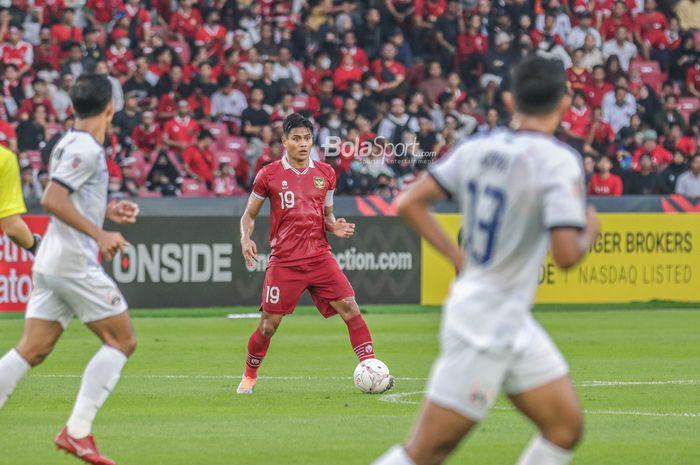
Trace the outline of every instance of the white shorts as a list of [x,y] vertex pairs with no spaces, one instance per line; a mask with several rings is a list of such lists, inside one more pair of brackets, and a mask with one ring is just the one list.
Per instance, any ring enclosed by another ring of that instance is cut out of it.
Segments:
[[487,352],[471,346],[452,331],[446,329],[441,336],[441,353],[433,366],[427,389],[427,397],[436,404],[454,411],[476,422],[481,421],[493,405],[501,388],[506,394],[517,394],[534,389],[567,375],[569,370],[567,363],[549,336],[538,324],[534,323],[531,342],[521,351],[502,351],[496,354]]
[[59,322],[65,330],[69,324],[73,315],[77,315],[82,323],[88,323],[119,315],[128,309],[127,304],[116,284],[101,268],[93,268],[88,270],[86,278],[70,278],[43,274],[38,272],[34,272],[33,279],[34,286],[28,302],[25,317]]

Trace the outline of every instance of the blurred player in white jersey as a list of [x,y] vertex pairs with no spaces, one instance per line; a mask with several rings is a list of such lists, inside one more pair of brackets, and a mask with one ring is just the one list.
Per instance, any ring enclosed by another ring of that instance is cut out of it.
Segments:
[[52,152],[50,166],[51,180],[42,199],[42,206],[52,215],[50,223],[34,263],[34,288],[28,303],[24,333],[18,345],[0,359],[0,408],[7,401],[17,384],[30,368],[40,364],[50,353],[74,315],[102,340],[103,345],[87,365],[75,405],[67,424],[54,440],[58,447],[90,464],[99,465],[114,465],[113,461],[101,455],[96,446],[91,431],[96,414],[114,388],[127,359],[135,349],[136,343],[125,300],[116,285],[105,273],[98,260],[99,253],[109,260],[128,243],[120,233],[104,231],[104,218],[120,224],[135,222],[139,210],[136,204],[126,201],[107,205],[108,175],[104,148],[105,133],[114,115],[111,83],[104,75],[84,74],[78,78],[70,94],[77,118],[74,129],[63,136]]
[[[407,222],[460,270],[444,306],[441,334],[441,352],[430,375],[425,404],[415,431],[405,446],[396,446],[376,461],[374,465],[440,465],[472,428],[484,418],[501,390],[540,430],[519,459],[517,465],[564,465],[570,462],[573,449],[582,436],[582,414],[563,356],[530,313],[537,286],[538,273],[549,244],[555,264],[568,269],[583,259],[600,230],[594,209],[585,207],[584,178],[579,154],[552,136],[571,100],[566,93],[566,74],[560,62],[536,56],[526,58],[512,73],[512,94],[506,94],[507,105],[514,106],[513,130],[506,129],[466,140],[400,197],[398,209]],[[464,216],[465,251],[461,251],[429,213],[431,204],[448,196],[456,199]]]

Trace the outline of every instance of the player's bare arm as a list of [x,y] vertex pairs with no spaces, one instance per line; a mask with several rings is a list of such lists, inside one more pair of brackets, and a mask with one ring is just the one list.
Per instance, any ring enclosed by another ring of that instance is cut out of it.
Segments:
[[397,208],[399,213],[410,226],[442,254],[448,258],[457,269],[461,269],[464,261],[463,253],[455,242],[447,234],[431,214],[430,208],[433,203],[446,198],[444,191],[431,176],[424,175],[408,189],[399,195]]
[[41,204],[44,209],[65,223],[83,233],[91,237],[97,242],[101,252],[107,259],[111,260],[118,251],[122,251],[124,247],[128,244],[126,240],[120,233],[104,231],[86,218],[78,211],[70,198],[70,191],[65,187],[55,182],[50,182],[42,198]]
[[343,218],[335,218],[332,206],[327,206],[324,208],[325,222],[325,230],[341,238],[349,238],[353,236],[355,231],[355,223],[349,223]]
[[32,234],[29,228],[19,215],[11,215],[4,218],[0,218],[0,227],[15,244],[33,253],[35,252],[38,247],[40,240],[40,236]]
[[551,254],[556,265],[563,269],[567,269],[575,266],[584,258],[595,241],[600,231],[600,222],[595,207],[589,205],[587,209],[587,223],[585,229],[569,228],[555,228],[550,231]]
[[254,230],[255,223],[255,219],[259,214],[265,200],[261,200],[253,195],[251,195],[241,219],[240,226],[241,239],[240,240],[243,257],[248,267],[252,267],[254,263],[258,261],[257,252],[257,247],[251,236]]

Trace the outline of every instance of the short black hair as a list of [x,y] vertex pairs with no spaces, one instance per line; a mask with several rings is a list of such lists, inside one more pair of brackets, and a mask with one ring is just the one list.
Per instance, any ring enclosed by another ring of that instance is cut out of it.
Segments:
[[284,119],[283,124],[283,130],[285,137],[290,133],[292,129],[301,127],[306,128],[313,134],[313,126],[310,121],[300,114],[295,112],[289,115]]
[[566,93],[567,76],[561,61],[537,55],[531,55],[518,64],[512,72],[512,91],[514,95],[517,110],[527,115],[544,115],[554,111]]
[[107,107],[108,103],[112,100],[112,86],[107,76],[94,73],[87,73],[79,76],[76,80],[70,92],[70,95],[75,114],[80,118],[87,118],[101,114]]
[[199,141],[207,139],[214,140],[214,136],[213,135],[209,130],[205,129],[204,129],[199,132],[197,139]]

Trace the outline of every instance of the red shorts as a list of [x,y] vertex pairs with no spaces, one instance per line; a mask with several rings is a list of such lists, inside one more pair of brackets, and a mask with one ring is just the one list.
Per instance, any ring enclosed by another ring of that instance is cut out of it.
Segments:
[[299,299],[304,290],[308,290],[319,312],[326,318],[336,314],[336,310],[331,306],[330,302],[354,296],[354,290],[333,256],[325,257],[310,263],[293,266],[271,265],[267,268],[262,293],[262,302],[261,309],[266,312],[276,314],[291,314],[295,309]]

